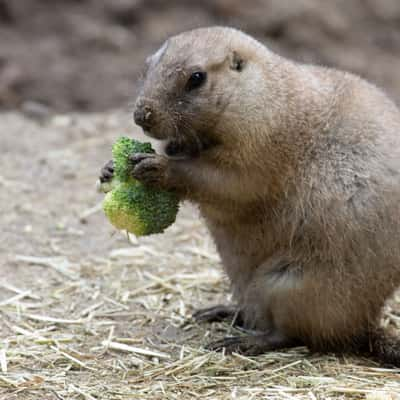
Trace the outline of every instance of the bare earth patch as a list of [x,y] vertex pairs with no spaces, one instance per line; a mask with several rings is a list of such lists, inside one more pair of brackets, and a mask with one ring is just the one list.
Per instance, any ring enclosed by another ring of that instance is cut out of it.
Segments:
[[[99,169],[110,156],[111,143],[120,135],[134,133],[129,116],[111,112],[106,114],[54,116],[40,123],[12,113],[0,115],[0,132],[2,155],[0,162],[0,319],[0,399],[15,400],[52,399],[291,399],[400,399],[400,370],[380,367],[371,360],[352,357],[310,354],[304,347],[250,358],[234,354],[230,356],[205,350],[204,344],[236,332],[227,324],[198,325],[189,318],[195,308],[229,301],[228,284],[221,271],[219,259],[208,234],[195,208],[183,205],[177,221],[165,234],[136,239],[114,231],[98,207],[103,195],[96,193],[94,185]],[[400,297],[387,310],[384,323],[400,327]]]

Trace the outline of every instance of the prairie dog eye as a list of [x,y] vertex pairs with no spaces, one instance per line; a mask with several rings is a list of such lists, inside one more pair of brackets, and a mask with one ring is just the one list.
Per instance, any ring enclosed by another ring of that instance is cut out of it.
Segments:
[[186,91],[190,91],[197,88],[201,86],[205,83],[207,76],[206,72],[198,71],[193,73],[192,73],[188,80],[186,84]]

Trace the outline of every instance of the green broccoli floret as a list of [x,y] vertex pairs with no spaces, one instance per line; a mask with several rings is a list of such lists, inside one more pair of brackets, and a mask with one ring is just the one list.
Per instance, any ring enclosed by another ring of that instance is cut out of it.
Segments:
[[136,153],[152,153],[156,152],[152,148],[151,143],[142,143],[127,137],[120,137],[114,144],[112,150],[113,159],[114,165],[114,176],[122,182],[130,182],[134,180],[129,173],[129,156]]
[[107,193],[103,203],[103,209],[110,221],[117,229],[126,230],[138,236],[160,233],[175,221],[176,216],[178,209],[178,202],[176,196],[172,193],[158,191],[148,188],[141,184],[121,183],[114,189],[111,192]]
[[154,153],[150,143],[141,143],[126,137],[122,137],[116,141],[113,147],[114,177],[111,183],[106,184],[111,190],[106,195],[103,204],[103,209],[110,222],[118,229],[125,230],[138,236],[147,235],[155,233],[161,233],[175,221],[179,203],[177,196],[173,193],[165,191],[155,190],[145,186],[130,176],[129,171],[129,155],[139,152]]

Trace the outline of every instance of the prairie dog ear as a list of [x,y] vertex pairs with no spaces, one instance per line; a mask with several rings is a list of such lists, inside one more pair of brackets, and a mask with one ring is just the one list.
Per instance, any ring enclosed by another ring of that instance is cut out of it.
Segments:
[[242,71],[245,66],[246,63],[244,59],[238,52],[234,51],[233,50],[230,56],[230,67],[231,69],[239,72]]

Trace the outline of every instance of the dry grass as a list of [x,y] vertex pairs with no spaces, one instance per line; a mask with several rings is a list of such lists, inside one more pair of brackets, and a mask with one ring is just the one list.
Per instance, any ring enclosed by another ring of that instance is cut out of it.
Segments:
[[[329,355],[310,355],[305,347],[248,358],[236,354],[229,356],[204,350],[205,343],[235,332],[229,324],[198,325],[189,318],[196,307],[228,301],[228,285],[221,272],[219,259],[209,237],[194,208],[184,206],[177,222],[165,234],[139,239],[127,238],[118,232],[111,237],[115,244],[110,252],[77,256],[75,247],[58,242],[48,233],[52,247],[48,252],[44,249],[13,252],[11,262],[15,267],[14,279],[6,277],[0,281],[0,400],[69,399],[91,400],[98,399],[352,399],[400,399],[400,370],[381,368],[370,360]],[[78,217],[89,219],[97,216],[100,224],[107,224],[97,209],[90,204],[86,211],[81,203]],[[79,241],[86,240],[77,230],[65,227],[66,235],[76,235]],[[400,326],[399,317],[388,311],[386,321]]]
[[72,265],[64,258],[15,257],[21,263],[43,265],[43,274],[55,273],[57,278],[40,287],[18,288],[2,283],[1,289],[9,291],[9,296],[0,303],[0,308],[7,333],[4,337],[0,357],[0,392],[8,399],[111,399],[206,398],[214,399],[289,398],[309,399],[324,398],[362,398],[377,391],[400,393],[400,371],[380,368],[369,361],[323,355],[311,355],[303,348],[249,358],[235,354],[231,356],[205,351],[201,345],[232,330],[229,325],[197,326],[189,317],[193,309],[203,302],[226,292],[227,286],[219,271],[218,258],[209,238],[200,222],[191,216],[195,212],[187,207],[175,225],[162,237],[152,237],[126,242],[126,247],[113,250],[108,258],[92,260],[85,265]]

